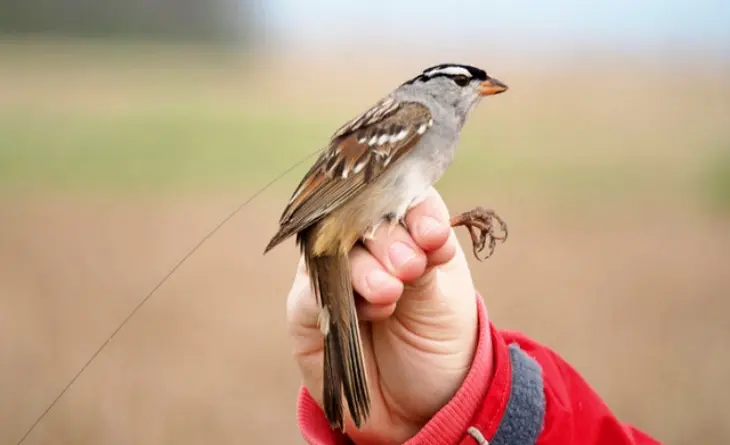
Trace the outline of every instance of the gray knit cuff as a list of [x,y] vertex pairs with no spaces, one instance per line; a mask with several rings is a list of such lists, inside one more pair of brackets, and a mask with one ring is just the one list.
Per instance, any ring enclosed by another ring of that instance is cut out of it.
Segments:
[[534,445],[543,427],[545,408],[545,402],[542,373],[540,365],[523,351],[517,344],[513,343],[509,347],[510,358],[512,370],[511,377],[511,393],[504,414],[497,431],[492,439],[487,441],[479,430],[475,427],[469,428],[468,432],[479,445]]

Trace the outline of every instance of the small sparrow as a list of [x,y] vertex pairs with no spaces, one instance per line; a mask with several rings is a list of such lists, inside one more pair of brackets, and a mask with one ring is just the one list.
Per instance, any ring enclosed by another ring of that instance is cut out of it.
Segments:
[[[473,65],[441,64],[429,68],[401,85],[366,111],[348,122],[334,133],[327,148],[319,157],[294,192],[280,219],[279,230],[270,241],[264,254],[295,233],[303,255],[320,311],[319,326],[324,336],[324,411],[331,428],[344,429],[343,395],[354,423],[359,429],[370,414],[370,398],[348,256],[354,245],[364,238],[372,238],[379,225],[387,221],[391,228],[402,222],[408,210],[422,201],[427,190],[437,182],[454,158],[458,139],[467,117],[483,97],[507,91],[507,86]],[[469,229],[476,257],[489,239],[490,255],[496,240],[506,240],[506,226],[492,210],[477,209],[452,218],[451,226],[464,225]],[[492,218],[499,222],[504,233],[502,238],[493,232]]]

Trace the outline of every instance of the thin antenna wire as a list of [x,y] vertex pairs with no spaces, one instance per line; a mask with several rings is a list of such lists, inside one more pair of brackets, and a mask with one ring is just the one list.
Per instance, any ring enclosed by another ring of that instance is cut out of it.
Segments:
[[318,150],[311,153],[280,174],[263,187],[257,191],[239,206],[225,218],[203,238],[177,263],[170,270],[158,283],[134,308],[118,326],[108,337],[105,342],[101,345],[48,406],[16,444],[21,445],[32,432],[89,366],[102,351],[113,339],[117,334],[129,321],[147,302],[166,281],[209,239],[224,225],[253,200],[279,180],[298,167],[311,157],[322,150]]

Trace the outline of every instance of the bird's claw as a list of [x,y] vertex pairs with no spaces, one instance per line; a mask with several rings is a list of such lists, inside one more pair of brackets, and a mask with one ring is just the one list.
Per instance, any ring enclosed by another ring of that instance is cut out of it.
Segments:
[[[507,224],[492,210],[478,207],[460,215],[452,217],[450,223],[452,227],[465,226],[469,231],[472,242],[474,255],[480,261],[489,258],[495,250],[497,241],[505,242],[508,236]],[[485,248],[489,248],[486,255],[483,259],[479,255]],[[499,233],[495,233],[495,220],[499,226]]]

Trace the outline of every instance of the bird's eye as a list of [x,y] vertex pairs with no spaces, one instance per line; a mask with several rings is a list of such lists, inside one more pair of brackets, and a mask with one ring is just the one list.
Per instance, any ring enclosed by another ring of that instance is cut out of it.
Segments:
[[463,87],[465,86],[469,83],[469,79],[467,76],[459,75],[458,75],[453,77],[453,81],[459,86]]

